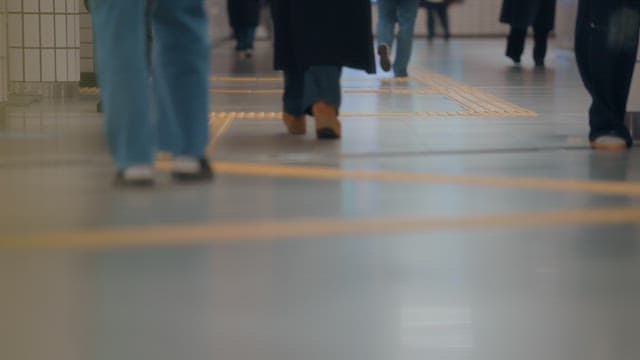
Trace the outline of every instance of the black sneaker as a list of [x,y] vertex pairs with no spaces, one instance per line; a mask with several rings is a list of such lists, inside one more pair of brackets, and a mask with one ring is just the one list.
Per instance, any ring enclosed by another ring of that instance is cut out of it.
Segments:
[[379,44],[377,51],[380,58],[380,65],[383,71],[390,71],[391,67],[390,52],[389,46],[386,44],[381,44],[380,46]]
[[182,181],[207,181],[213,179],[213,172],[209,164],[209,162],[206,158],[178,157],[175,160],[172,175],[174,179]]

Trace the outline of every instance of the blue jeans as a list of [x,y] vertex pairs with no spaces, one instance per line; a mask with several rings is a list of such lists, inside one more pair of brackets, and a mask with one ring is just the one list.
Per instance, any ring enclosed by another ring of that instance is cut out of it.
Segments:
[[208,89],[209,53],[206,15],[202,0],[154,0],[151,11],[151,21],[154,37],[152,53],[152,81],[149,76],[149,69],[146,59],[145,0],[91,0],[90,5],[96,40],[98,77],[105,116],[105,125],[108,145],[119,170],[132,165],[153,163],[156,148],[181,156],[203,157],[208,140]]
[[342,69],[340,66],[311,66],[306,71],[302,70],[289,70],[285,71],[285,89],[283,97],[284,111],[295,116],[301,115],[308,112],[315,101],[325,101],[331,104],[338,110],[341,104],[341,91],[340,80]]
[[256,29],[256,27],[250,26],[246,26],[242,27],[234,27],[234,36],[236,40],[236,44],[235,51],[249,50],[254,48],[254,44]]
[[395,60],[393,66],[393,71],[396,76],[407,76],[407,68],[411,55],[414,30],[418,7],[418,0],[378,0],[378,13],[377,40],[379,45],[386,44],[391,48],[393,44],[395,23],[397,22],[399,26],[399,30],[397,36],[397,43]]

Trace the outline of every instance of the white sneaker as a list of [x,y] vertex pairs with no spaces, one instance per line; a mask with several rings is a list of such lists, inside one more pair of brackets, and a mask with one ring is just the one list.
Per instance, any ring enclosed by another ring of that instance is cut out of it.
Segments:
[[178,180],[188,181],[201,180],[209,180],[213,178],[213,172],[206,158],[186,157],[183,156],[174,158],[174,167],[172,173],[173,177]]
[[154,181],[154,172],[153,167],[149,164],[142,164],[138,165],[133,165],[126,168],[118,172],[116,178],[116,182],[118,185],[122,185],[145,186],[152,185]]

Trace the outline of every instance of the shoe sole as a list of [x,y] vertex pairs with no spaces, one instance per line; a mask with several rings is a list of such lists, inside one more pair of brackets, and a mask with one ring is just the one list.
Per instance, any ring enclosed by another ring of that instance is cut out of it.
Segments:
[[316,134],[318,139],[339,139],[341,136],[334,129],[330,128],[321,128],[316,130]]
[[380,58],[380,65],[383,71],[390,71],[391,69],[391,63],[389,55],[389,50],[387,46],[379,46],[378,49],[378,54]]
[[212,168],[208,163],[206,159],[200,159],[200,170],[194,173],[186,172],[179,172],[173,171],[171,174],[174,180],[185,182],[201,182],[210,181],[214,178],[214,174]]
[[600,144],[596,142],[590,142],[592,149],[596,150],[617,151],[621,151],[628,150],[628,146],[625,144]]

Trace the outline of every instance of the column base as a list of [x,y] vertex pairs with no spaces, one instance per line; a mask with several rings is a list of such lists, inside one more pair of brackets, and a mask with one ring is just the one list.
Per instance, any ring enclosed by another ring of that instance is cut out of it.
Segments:
[[44,98],[68,98],[77,97],[79,94],[79,84],[76,82],[45,82],[47,83],[39,82],[9,82],[9,95],[25,95],[40,96]]

